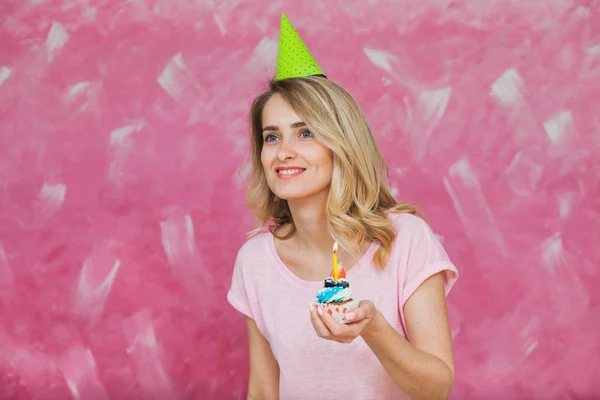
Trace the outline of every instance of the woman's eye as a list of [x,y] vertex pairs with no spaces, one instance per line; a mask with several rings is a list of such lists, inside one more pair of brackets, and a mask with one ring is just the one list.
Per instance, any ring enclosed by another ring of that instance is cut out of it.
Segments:
[[269,142],[277,139],[275,135],[271,134],[270,134],[266,136],[264,140],[265,142]]
[[308,130],[305,130],[301,132],[301,137],[304,138],[308,138],[313,137],[313,136],[312,132]]

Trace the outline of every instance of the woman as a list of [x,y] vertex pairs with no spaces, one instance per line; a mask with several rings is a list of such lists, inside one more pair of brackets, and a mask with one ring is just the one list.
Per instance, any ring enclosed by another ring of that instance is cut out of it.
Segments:
[[[271,82],[267,91],[256,98],[250,112],[252,175],[248,200],[262,227],[272,221],[268,231],[257,230],[238,252],[228,301],[246,316],[250,358],[249,399],[447,399],[453,383],[454,371],[450,332],[445,298],[457,277],[457,272],[430,228],[413,207],[397,203],[390,193],[386,177],[387,169],[368,123],[351,95],[320,73],[309,76],[280,77]],[[349,324],[338,324],[328,313],[320,313],[314,306],[315,294],[331,271],[331,258],[334,239],[341,247],[338,256],[353,287],[354,299],[362,299],[358,308],[348,315]]]

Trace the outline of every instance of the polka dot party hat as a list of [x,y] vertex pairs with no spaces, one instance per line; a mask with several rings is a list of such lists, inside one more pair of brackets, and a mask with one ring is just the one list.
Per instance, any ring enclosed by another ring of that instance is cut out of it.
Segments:
[[282,14],[276,73],[276,80],[280,80],[288,78],[301,77],[316,75],[325,75],[296,31],[291,24],[287,16]]

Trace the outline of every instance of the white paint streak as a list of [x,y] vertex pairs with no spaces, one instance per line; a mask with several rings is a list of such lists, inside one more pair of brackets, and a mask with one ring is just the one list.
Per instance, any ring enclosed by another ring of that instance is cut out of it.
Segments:
[[560,233],[558,232],[552,236],[548,238],[541,243],[542,253],[542,262],[547,271],[551,272],[555,272],[557,268],[561,267],[565,264],[565,260],[563,252],[562,238]]
[[82,11],[82,15],[87,21],[91,22],[96,20],[97,13],[98,11],[97,7],[94,7],[88,4],[87,6],[83,7]]
[[449,86],[445,88],[431,91],[422,92],[419,97],[419,104],[423,113],[422,116],[425,121],[431,121],[433,125],[430,130],[434,128],[439,122],[444,114],[450,99],[452,90]]
[[570,194],[562,194],[557,196],[558,205],[559,209],[559,214],[561,218],[567,218],[570,216],[572,199],[573,196]]
[[510,188],[512,189],[514,193],[523,196],[528,196],[532,191],[536,190],[538,184],[543,174],[543,166],[535,163],[519,152],[514,157],[504,173],[508,180]]
[[88,258],[85,262],[82,268],[78,279],[75,303],[75,313],[82,317],[89,319],[91,325],[95,324],[101,316],[107,298],[111,290],[121,263],[120,259],[115,259],[110,254],[96,253]]
[[79,390],[75,381],[69,377],[65,376],[65,380],[70,391],[74,399],[79,400],[81,399],[81,394],[80,396]]
[[489,242],[490,246],[500,250],[501,254],[506,254],[506,245],[503,237],[496,224],[490,209],[481,190],[477,177],[470,163],[466,157],[462,157],[449,168],[448,178],[444,178],[444,184],[450,196],[467,234],[474,243],[485,242]]
[[69,35],[63,26],[63,25],[55,21],[52,25],[46,40],[45,45],[48,52],[48,61],[52,60],[55,55],[62,49],[69,39]]
[[187,260],[191,257],[195,258],[197,255],[196,242],[195,244],[193,222],[189,214],[182,217],[174,217],[160,223],[161,233],[161,240],[165,251],[172,265],[177,265],[182,261]]
[[90,87],[92,83],[88,81],[82,81],[84,82],[79,82],[75,84],[68,88],[67,93],[66,91],[65,99],[70,101],[82,94],[86,92],[86,90]]
[[517,108],[523,104],[523,98],[524,84],[520,75],[516,69],[512,68],[505,71],[491,86],[491,90],[489,94],[505,106]]
[[225,36],[227,33],[226,29],[223,23],[219,17],[218,15],[214,15],[213,18],[213,19],[218,27],[220,31],[222,36]]
[[526,325],[524,325],[520,332],[520,336],[525,338],[531,336],[531,335],[535,330],[539,328],[540,324],[540,317],[536,315],[533,315],[529,320]]
[[124,332],[128,339],[129,347],[125,350],[129,353],[135,350],[136,345],[141,344],[143,348],[147,348],[153,351],[158,348],[154,333],[154,329],[151,316],[151,311],[148,309],[142,309],[124,321],[123,326]]
[[7,284],[12,284],[13,280],[13,276],[11,267],[9,263],[4,248],[0,242],[0,287]]
[[462,206],[457,192],[455,191],[451,182],[449,178],[444,178],[443,181],[445,187],[451,198],[454,207],[462,222],[466,219],[465,211]]
[[61,207],[65,200],[67,189],[67,185],[60,183],[56,184],[52,184],[44,183],[38,195],[38,204],[41,211],[48,213],[53,213]]
[[[29,336],[31,323],[23,321],[16,323],[12,324],[11,333],[5,333],[4,328],[5,324],[0,325],[0,359],[2,363],[10,368],[8,371],[3,371],[3,377],[7,377],[6,372],[12,373],[20,385],[16,387],[26,388],[26,398],[35,399],[48,399],[48,394],[49,385],[53,384],[47,380],[39,378],[43,376],[53,376],[57,372],[56,367],[56,361],[54,357],[39,350],[40,346],[40,341],[24,341],[21,332]],[[8,398],[16,398],[12,396]]]
[[177,74],[182,70],[187,72],[187,67],[185,66],[185,62],[181,53],[178,53],[168,62],[165,68],[159,77],[158,82],[169,95],[173,98],[177,100],[181,95],[182,89],[177,81]]
[[600,44],[598,44],[587,48],[585,57],[582,61],[582,75],[579,79],[591,79],[591,83],[592,82],[596,81],[600,73]]
[[251,175],[252,171],[252,166],[250,162],[243,164],[242,168],[234,175],[236,187],[239,189],[242,188],[249,179]]
[[197,89],[199,85],[193,75],[188,68],[182,54],[179,53],[171,58],[158,78],[158,83],[174,100],[179,101],[183,100],[185,95],[186,91],[192,88],[192,90]]
[[119,149],[114,158],[109,165],[108,172],[108,180],[112,183],[116,185],[122,185],[122,179],[125,175],[124,170],[125,163],[126,163],[129,156],[129,147],[125,147]]
[[133,360],[136,368],[137,379],[141,389],[144,398],[155,399],[163,399],[168,400],[176,397],[170,380],[163,367],[160,347],[156,337],[150,311],[145,308],[123,322],[123,328],[128,341],[129,345],[126,351]]
[[154,351],[158,349],[158,347],[154,331],[152,327],[147,328],[139,331],[134,338],[130,345],[126,350],[129,353],[133,352],[135,347],[139,345],[140,346],[151,351]]
[[12,72],[12,71],[10,68],[3,66],[1,67],[0,68],[0,85],[1,85],[11,76]]
[[276,64],[278,45],[278,41],[271,39],[267,37],[263,37],[253,50],[250,59],[250,63],[254,68],[258,70],[262,69],[266,65],[274,65]]
[[589,48],[586,49],[586,53],[588,57],[600,56],[600,44],[589,47]]
[[135,132],[139,132],[143,127],[143,123],[139,123],[135,124],[126,125],[115,129],[110,133],[110,144],[113,146],[118,146],[123,144],[129,136]]
[[93,354],[89,348],[86,348],[77,343],[71,346],[59,362],[60,369],[71,393],[75,400],[92,398],[103,400],[109,398],[108,394],[100,380],[97,371],[96,363]]
[[456,338],[460,331],[460,327],[456,327],[458,328],[453,329],[451,333],[451,336],[453,340]]
[[373,64],[389,73],[392,73],[392,66],[390,61],[395,60],[395,56],[392,55],[384,51],[380,50],[373,49],[367,48],[362,49],[366,55]]
[[531,353],[532,352],[534,351],[538,344],[538,341],[536,340],[526,349],[525,353],[525,357],[529,356]]
[[99,107],[98,102],[98,96],[102,89],[102,82],[81,81],[70,86],[66,90],[64,96],[65,101],[71,106],[77,107],[77,111],[80,112],[89,111],[97,114]]
[[114,150],[113,158],[109,166],[108,173],[108,178],[113,184],[120,185],[124,174],[125,165],[130,155],[134,148],[134,141],[132,135],[137,132],[141,131],[144,126],[144,122],[140,122],[132,124],[126,125],[115,129],[111,131],[109,141]]
[[573,11],[573,15],[576,17],[584,19],[591,19],[589,18],[593,15],[592,14],[589,8],[583,6],[579,6]]
[[[407,125],[405,130],[411,134],[413,151],[415,159],[422,160],[426,153],[430,137],[442,118],[448,105],[452,91],[450,87],[420,92],[415,112],[409,104],[405,107]],[[405,99],[405,103],[409,100]]]
[[479,190],[479,184],[474,171],[471,166],[470,163],[466,157],[464,157],[456,162],[450,167],[449,171],[449,175],[453,177],[458,177],[461,181],[466,187]]
[[561,142],[565,135],[570,125],[572,124],[573,120],[572,112],[569,110],[564,110],[559,112],[554,115],[548,120],[543,124],[547,135],[552,145],[555,145]]

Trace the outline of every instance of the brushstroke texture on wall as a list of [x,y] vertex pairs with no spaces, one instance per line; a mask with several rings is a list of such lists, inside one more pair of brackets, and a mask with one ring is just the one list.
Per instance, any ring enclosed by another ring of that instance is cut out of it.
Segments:
[[0,11],[0,399],[243,399],[247,377],[247,345],[244,321],[225,301],[235,254],[254,220],[243,204],[245,169],[237,175],[248,148],[246,117],[251,99],[274,73],[280,14],[285,11],[327,74],[353,93],[370,119],[386,157],[396,196],[420,204],[462,275],[449,298],[457,371],[454,399],[543,399],[600,397],[600,289],[600,4],[596,1],[557,0],[379,1],[259,2],[179,0],[3,0]]

